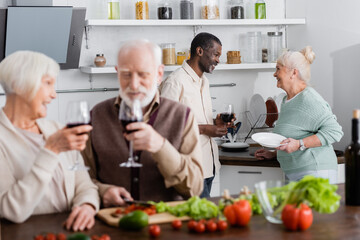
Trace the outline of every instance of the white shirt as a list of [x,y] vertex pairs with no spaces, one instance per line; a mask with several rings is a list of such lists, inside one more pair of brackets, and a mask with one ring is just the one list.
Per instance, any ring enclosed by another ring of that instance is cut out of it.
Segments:
[[[191,67],[184,60],[182,67],[171,73],[162,83],[159,88],[162,97],[165,97],[181,103],[191,108],[195,115],[196,120],[199,125],[204,124],[213,125],[212,110],[212,106],[208,80],[203,74],[200,78]],[[214,176],[213,171],[213,166],[215,166],[215,171],[218,172],[220,168],[220,164],[218,154],[218,147],[215,141],[209,136],[202,134],[200,137],[202,147],[204,178],[208,178]]]

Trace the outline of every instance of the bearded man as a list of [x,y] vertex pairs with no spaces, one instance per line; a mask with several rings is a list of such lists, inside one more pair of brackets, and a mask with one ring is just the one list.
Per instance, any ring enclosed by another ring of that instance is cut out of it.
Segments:
[[[202,156],[198,128],[193,112],[188,107],[170,100],[160,97],[156,87],[161,82],[165,67],[161,63],[161,49],[157,45],[145,40],[138,40],[125,43],[118,52],[118,64],[116,68],[120,85],[118,97],[106,100],[96,105],[91,112],[91,123],[93,127],[86,149],[82,153],[86,164],[90,167],[90,176],[98,187],[102,202],[104,207],[123,205],[125,199],[165,201],[185,199],[201,193],[203,188]],[[119,108],[121,101],[131,106],[135,99],[140,101],[143,114],[143,122],[136,122],[128,124],[125,130],[118,118]],[[129,156],[128,141],[133,141],[133,149],[143,167],[132,168],[120,167],[119,164],[127,161]]]

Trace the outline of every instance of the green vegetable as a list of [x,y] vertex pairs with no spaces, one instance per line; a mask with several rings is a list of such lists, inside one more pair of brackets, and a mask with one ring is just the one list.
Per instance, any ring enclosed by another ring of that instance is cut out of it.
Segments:
[[213,202],[209,201],[204,198],[200,199],[199,197],[195,196],[187,200],[185,203],[174,206],[168,206],[166,203],[162,202],[155,204],[156,206],[157,212],[165,212],[163,211],[169,212],[169,213],[178,217],[185,216],[189,216],[194,219],[196,220],[201,219],[207,219],[215,217],[217,217],[219,210],[217,206]]
[[76,234],[72,234],[67,237],[67,240],[90,240],[90,237],[82,233],[74,233]]
[[272,193],[276,198],[279,202],[282,202],[281,206],[278,208],[277,213],[281,211],[286,204],[294,204],[298,205],[301,203],[305,203],[311,208],[320,213],[326,213],[328,214],[336,212],[340,205],[341,196],[336,193],[337,186],[329,183],[328,179],[318,178],[308,175],[301,180],[297,182],[293,182],[280,188],[273,188]]
[[127,230],[139,230],[147,226],[148,224],[148,215],[144,212],[139,210],[135,210],[135,211],[129,213],[122,217],[119,222],[119,227],[124,229]]
[[147,202],[156,206],[156,212],[158,213],[167,212],[169,207],[165,202],[161,201],[158,203],[151,201]]

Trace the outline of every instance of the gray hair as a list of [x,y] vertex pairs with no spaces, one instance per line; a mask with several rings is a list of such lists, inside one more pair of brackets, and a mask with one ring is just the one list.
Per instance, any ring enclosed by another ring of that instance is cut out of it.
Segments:
[[160,47],[156,44],[153,43],[146,39],[140,39],[138,40],[128,41],[123,44],[119,51],[119,55],[125,52],[127,52],[133,49],[142,48],[140,47],[145,47],[147,48],[152,52],[155,63],[157,67],[161,65],[162,63],[162,51]]
[[300,77],[304,82],[308,84],[310,80],[311,76],[310,66],[314,60],[315,58],[315,54],[312,50],[311,46],[306,46],[305,48],[299,51],[286,51],[281,54],[281,55],[276,62],[280,64],[291,69],[297,69],[299,73]]
[[0,63],[0,83],[4,90],[6,95],[11,94],[23,95],[27,97],[31,100],[36,94],[40,86],[41,81],[44,76],[57,77],[60,69],[58,64],[51,58],[43,54],[38,52],[28,51],[16,51],[4,59]]

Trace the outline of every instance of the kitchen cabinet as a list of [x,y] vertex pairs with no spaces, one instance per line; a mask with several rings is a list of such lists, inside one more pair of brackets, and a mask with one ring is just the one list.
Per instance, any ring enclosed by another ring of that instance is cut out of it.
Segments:
[[222,165],[220,172],[220,193],[222,194],[225,189],[229,190],[230,194],[239,194],[240,190],[246,185],[253,193],[255,183],[266,180],[284,180],[284,176],[283,172],[281,168],[275,167],[262,167],[240,166],[226,165]]

